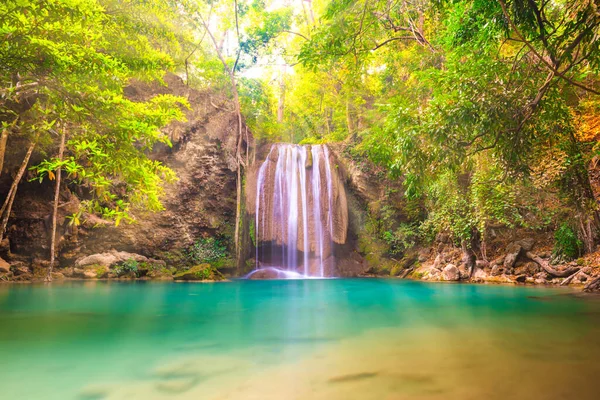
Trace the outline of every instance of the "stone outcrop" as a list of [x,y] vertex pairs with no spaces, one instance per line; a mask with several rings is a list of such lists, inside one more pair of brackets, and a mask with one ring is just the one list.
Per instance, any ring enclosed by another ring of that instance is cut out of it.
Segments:
[[[132,224],[122,223],[116,228],[113,223],[91,215],[82,215],[80,226],[71,225],[66,217],[78,211],[81,200],[86,199],[86,193],[76,186],[73,193],[64,186],[61,192],[58,219],[59,267],[71,267],[84,256],[105,253],[111,249],[137,254],[149,258],[157,258],[178,263],[175,256],[202,237],[215,236],[232,237],[235,213],[236,162],[235,158],[237,119],[226,95],[189,88],[178,76],[168,74],[165,78],[166,85],[135,82],[124,92],[132,100],[145,100],[160,94],[171,94],[187,97],[192,109],[185,110],[187,121],[173,123],[164,129],[174,146],[157,145],[150,154],[151,158],[161,161],[176,172],[178,180],[165,186],[165,194],[162,200],[165,208],[161,213],[133,211],[136,222]],[[17,261],[31,264],[35,258],[49,259],[49,233],[51,222],[53,183],[40,183],[23,178],[6,233],[10,243],[0,249],[0,255],[11,264]],[[10,173],[0,175],[0,199],[4,196],[10,183]],[[14,161],[9,157],[4,165],[9,169],[21,158],[17,153]],[[31,164],[41,162],[42,155],[33,154]],[[101,256],[94,261],[104,265],[111,262]],[[248,132],[248,141],[253,144],[252,134]],[[10,143],[13,148],[18,144]]]
[[166,263],[161,260],[152,259],[135,253],[123,252],[113,250],[103,253],[95,254],[83,257],[77,260],[74,265],[79,268],[85,267],[90,265],[99,266],[112,267],[120,263],[131,260],[139,263],[143,263],[165,267]]

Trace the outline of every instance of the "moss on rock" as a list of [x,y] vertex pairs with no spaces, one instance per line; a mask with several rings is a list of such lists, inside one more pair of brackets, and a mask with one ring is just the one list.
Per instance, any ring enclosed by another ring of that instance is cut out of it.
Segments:
[[173,280],[190,281],[198,281],[205,280],[216,281],[224,279],[223,275],[215,268],[209,264],[203,263],[192,267],[184,271],[178,273],[173,276]]

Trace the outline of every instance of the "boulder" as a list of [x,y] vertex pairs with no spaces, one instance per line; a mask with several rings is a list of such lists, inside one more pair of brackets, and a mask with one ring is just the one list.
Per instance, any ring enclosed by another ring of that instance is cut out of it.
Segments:
[[444,258],[443,254],[439,253],[436,257],[433,264],[433,268],[437,269],[441,269],[442,267],[442,263],[444,262]]
[[504,260],[503,265],[505,269],[505,273],[511,273],[514,265],[518,257],[522,250],[522,248],[517,242],[513,242],[507,246],[506,252],[507,252],[506,256]]
[[472,279],[477,281],[482,280],[486,280],[489,276],[487,272],[483,269],[478,267],[476,267],[473,273],[472,278]]
[[0,273],[6,273],[10,272],[10,264],[1,258],[0,259]]
[[517,275],[533,276],[540,271],[540,268],[538,264],[534,262],[527,262],[520,265],[515,266],[514,270],[514,274]]
[[484,260],[477,260],[475,264],[476,268],[483,269],[489,268],[490,264],[488,261]]
[[516,282],[522,283],[525,283],[527,278],[527,276],[525,275],[519,275],[515,278]]
[[98,275],[96,271],[90,269],[86,269],[83,273],[83,278],[88,279],[94,279],[98,278]]
[[187,270],[178,273],[173,276],[173,280],[184,281],[191,281],[212,280],[210,281],[219,280],[224,280],[223,276],[214,268],[209,264],[204,264],[196,265]]
[[460,276],[459,278],[463,280],[466,280],[470,278],[470,272],[469,267],[467,264],[463,263],[458,267]]
[[[137,275],[133,273],[133,278],[138,276],[153,277],[157,277],[170,276],[170,271],[167,275],[160,272],[166,267],[165,261],[148,258],[139,254],[113,250],[107,252],[99,253],[80,258],[75,263],[75,269],[84,269],[93,268],[94,272],[96,278],[111,278],[110,269],[129,260],[135,260],[138,264],[138,268]],[[83,272],[75,273],[76,277],[85,278],[91,277],[92,273],[84,274]],[[99,269],[104,268],[104,270]]]
[[505,257],[506,256],[502,255],[493,260],[490,264],[491,268],[492,267],[495,265],[502,265],[504,261]]
[[429,257],[431,248],[424,248],[426,249],[421,249],[418,253],[418,261],[421,263],[425,262]]
[[516,242],[523,250],[527,252],[532,250],[535,244],[535,239],[531,238],[525,238]]
[[85,270],[81,268],[73,268],[68,271],[68,275],[65,276],[67,276],[75,278],[84,278],[84,272]]
[[458,268],[454,265],[453,264],[449,264],[443,269],[442,274],[442,276],[443,280],[448,281],[458,281],[460,278],[460,272]]
[[83,267],[91,265],[103,266],[110,267],[118,263],[128,260],[132,259],[139,262],[147,262],[151,260],[144,256],[134,253],[123,252],[117,251],[113,249],[113,250],[103,253],[99,253],[80,258],[75,263],[75,267]]

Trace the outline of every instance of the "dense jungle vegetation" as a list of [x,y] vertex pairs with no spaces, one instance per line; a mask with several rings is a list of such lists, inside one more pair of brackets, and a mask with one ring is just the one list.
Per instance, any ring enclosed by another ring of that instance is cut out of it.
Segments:
[[[242,119],[260,140],[306,143],[345,142],[351,158],[372,160],[386,176],[403,181],[408,221],[383,228],[384,237],[391,243],[401,245],[446,234],[457,246],[479,247],[494,226],[556,231],[557,252],[569,258],[594,250],[600,226],[594,183],[590,176],[598,161],[600,126],[600,8],[594,0],[323,0],[309,1],[227,0],[221,1],[131,0],[4,0],[0,5],[0,174],[10,173],[13,184],[1,207],[0,241],[4,233],[20,180],[29,175],[31,179],[56,181],[55,215],[61,178],[86,190],[82,210],[70,217],[76,225],[84,215],[94,213],[118,223],[131,220],[131,209],[161,210],[162,183],[177,179],[171,170],[148,157],[147,150],[157,143],[171,143],[160,128],[184,117],[187,99],[162,94],[147,102],[134,102],[123,95],[130,80],[161,80],[167,71],[181,75],[188,86],[228,92],[238,117],[238,143],[242,140]],[[238,197],[249,160],[238,145]],[[20,165],[12,170],[2,169],[5,155],[19,155]],[[44,161],[31,166],[29,162],[33,151],[43,155]]]

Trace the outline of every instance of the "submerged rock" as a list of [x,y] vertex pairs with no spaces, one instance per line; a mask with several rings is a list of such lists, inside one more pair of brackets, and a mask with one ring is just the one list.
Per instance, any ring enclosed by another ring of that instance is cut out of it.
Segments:
[[255,280],[272,279],[296,279],[305,278],[307,277],[295,271],[289,270],[284,270],[272,267],[266,267],[253,271],[247,275],[247,279]]

